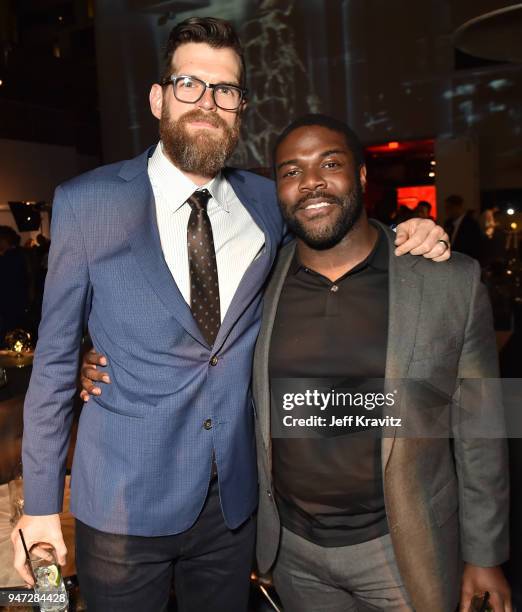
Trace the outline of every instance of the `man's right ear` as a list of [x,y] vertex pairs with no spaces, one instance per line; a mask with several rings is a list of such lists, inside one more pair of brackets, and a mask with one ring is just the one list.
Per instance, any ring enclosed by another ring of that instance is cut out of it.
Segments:
[[162,108],[163,100],[163,89],[161,85],[156,83],[152,85],[149,95],[149,99],[150,107],[153,116],[160,120],[161,117]]
[[366,189],[367,179],[367,172],[366,165],[364,164],[360,167],[359,172],[359,176],[362,189],[363,193],[364,193]]

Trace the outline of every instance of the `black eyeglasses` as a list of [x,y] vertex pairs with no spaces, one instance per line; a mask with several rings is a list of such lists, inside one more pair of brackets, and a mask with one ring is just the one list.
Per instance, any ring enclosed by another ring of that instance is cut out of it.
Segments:
[[185,103],[196,103],[202,98],[207,88],[212,90],[213,99],[216,106],[224,110],[234,111],[238,109],[248,90],[226,83],[222,83],[212,84],[195,77],[186,75],[173,75],[163,80],[161,84],[164,86],[172,84],[174,95],[178,101]]

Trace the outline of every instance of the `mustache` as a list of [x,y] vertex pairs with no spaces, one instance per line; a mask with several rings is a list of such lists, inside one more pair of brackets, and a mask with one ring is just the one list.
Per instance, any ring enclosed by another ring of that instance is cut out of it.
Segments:
[[307,201],[320,198],[324,201],[330,203],[336,204],[340,206],[344,206],[344,201],[340,198],[329,193],[325,191],[317,191],[310,193],[298,200],[294,207],[294,212],[301,208],[305,205]]
[[194,109],[182,115],[178,120],[178,125],[183,125],[189,122],[194,121],[203,121],[208,123],[215,127],[228,129],[228,127],[224,120],[216,114],[210,113],[206,113],[199,109]]

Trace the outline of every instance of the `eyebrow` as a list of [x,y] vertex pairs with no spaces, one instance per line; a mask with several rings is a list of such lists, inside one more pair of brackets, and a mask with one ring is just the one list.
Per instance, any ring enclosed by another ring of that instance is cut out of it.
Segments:
[[241,85],[239,83],[235,83],[226,81],[219,81],[215,83],[211,83],[200,77],[196,75],[180,73],[181,74],[171,73],[174,75],[179,78],[180,77],[188,77],[192,78],[197,79],[204,82],[205,83],[209,82],[208,83],[212,85],[224,85],[231,86],[236,88],[241,89]]
[[[324,152],[319,155],[323,158],[327,157],[333,154],[342,154],[347,155],[347,151],[342,149],[332,149]],[[283,167],[289,165],[298,164],[299,159],[289,159],[291,160],[286,160],[278,164],[276,169],[279,170]]]

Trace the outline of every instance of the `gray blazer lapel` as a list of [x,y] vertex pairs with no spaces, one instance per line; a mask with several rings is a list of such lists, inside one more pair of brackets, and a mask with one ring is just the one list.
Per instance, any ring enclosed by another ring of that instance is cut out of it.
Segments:
[[261,433],[266,449],[270,449],[270,384],[268,366],[271,337],[280,296],[287,273],[295,251],[295,241],[284,247],[280,252],[269,284],[265,293],[263,315],[261,328],[256,347],[254,365],[254,373],[253,386]]
[[[418,257],[407,255],[399,257],[394,255],[395,246],[393,242],[396,235],[379,223],[384,229],[389,241],[389,314],[387,352],[385,374],[387,391],[393,391],[395,381],[406,377],[412,356],[419,318],[423,287],[423,276],[415,272],[415,267],[418,262]],[[382,466],[384,475],[390,456],[397,431],[397,427],[388,427],[383,430],[382,451]],[[389,416],[399,417],[401,408],[400,401],[388,411]]]

